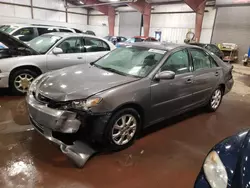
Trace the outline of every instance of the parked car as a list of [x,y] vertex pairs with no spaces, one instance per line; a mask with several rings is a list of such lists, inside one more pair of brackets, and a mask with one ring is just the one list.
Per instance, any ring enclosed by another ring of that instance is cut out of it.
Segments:
[[137,36],[130,38],[123,42],[120,42],[116,44],[116,47],[120,47],[126,45],[128,43],[143,42],[157,42],[158,40],[153,37]]
[[55,32],[62,32],[79,33],[83,33],[83,32],[77,29],[70,28],[58,26],[45,25],[35,24],[11,24],[9,25],[4,25],[0,26],[0,31],[3,31],[13,36],[22,41],[27,42],[37,37],[38,36],[48,33]]
[[248,129],[235,135],[227,138],[213,147],[209,153],[205,160],[202,168],[199,174],[195,183],[195,188],[245,188],[249,187],[250,177],[250,173],[249,169],[250,165],[250,147],[249,143],[250,139],[250,133]]
[[108,36],[104,37],[105,39],[111,42],[115,45],[120,42],[124,42],[128,39],[127,38],[120,36]]
[[189,44],[199,46],[208,50],[212,52],[222,59],[223,61],[224,55],[224,54],[216,45],[212,44],[197,43],[196,43],[191,43]]
[[59,32],[55,33],[51,33],[45,34],[34,39],[27,44],[38,53],[30,56],[8,58],[0,60],[0,88],[5,88],[10,87],[13,93],[19,94],[26,93],[30,84],[36,77],[45,72],[60,69],[69,66],[85,63],[89,63],[94,61],[101,57],[115,48],[113,44],[101,38],[93,36],[81,34],[73,33],[64,33]]
[[91,35],[96,36],[95,32],[91,31],[92,30],[89,30],[81,32],[88,35]]
[[38,54],[35,50],[31,48],[27,45],[14,37],[6,33],[0,31],[0,59],[13,57],[20,56],[36,55]]
[[[27,102],[31,121],[37,131],[50,140],[62,146],[61,150],[72,158],[78,156],[77,161],[87,159],[81,156],[83,152],[79,151],[80,145],[74,146],[74,143],[82,142],[83,138],[100,143],[103,147],[115,150],[123,149],[131,145],[141,130],[158,122],[192,109],[202,106],[206,106],[209,111],[216,111],[221,103],[223,96],[233,87],[232,66],[223,62],[215,55],[201,48],[193,46],[186,46],[174,44],[150,43],[134,43],[122,48],[118,48],[100,59],[94,63],[86,64],[62,69],[42,75],[33,82],[29,90],[27,97]],[[54,136],[54,132],[67,136],[74,135],[74,141],[67,146],[61,137]]]

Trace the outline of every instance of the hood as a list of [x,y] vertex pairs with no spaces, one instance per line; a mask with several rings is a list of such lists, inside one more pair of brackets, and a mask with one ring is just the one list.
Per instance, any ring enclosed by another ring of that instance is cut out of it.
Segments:
[[[246,130],[235,135],[227,138],[215,146],[212,150],[215,150],[219,155],[226,169],[228,177],[228,187],[231,188],[243,188],[247,187],[242,185],[246,185],[250,180],[250,147],[249,143],[250,139],[250,134],[249,130]],[[242,172],[244,171],[245,173]]]
[[245,137],[245,139],[240,149],[240,152],[234,175],[232,182],[232,188],[245,188],[250,186],[250,132],[248,132]]
[[84,65],[75,66],[62,69],[49,73],[43,78],[41,80],[38,84],[38,92],[47,97],[53,100],[58,101],[67,101],[79,99],[84,99],[89,97],[95,94],[117,86],[132,82],[138,80],[139,78],[130,77],[121,75],[104,70],[88,64],[82,64]]
[[40,54],[26,44],[12,36],[4,32],[1,32],[0,30],[0,41],[4,46],[0,52],[2,54],[2,58],[7,56],[9,53],[12,56],[16,56],[25,54],[25,51],[27,55],[35,55]]

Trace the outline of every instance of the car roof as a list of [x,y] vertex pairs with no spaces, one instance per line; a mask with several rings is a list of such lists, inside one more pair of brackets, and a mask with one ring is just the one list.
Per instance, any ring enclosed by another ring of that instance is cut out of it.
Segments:
[[63,32],[50,32],[52,33],[47,33],[42,35],[49,35],[58,36],[63,38],[70,37],[77,37],[81,36],[84,37],[82,36],[95,38],[99,39],[103,39],[101,37],[97,37],[95,36],[82,33],[77,33]]
[[168,43],[164,42],[136,42],[138,43],[127,44],[130,45],[138,47],[143,47],[155,49],[162,50],[167,50],[167,51],[180,47],[186,47],[199,48],[201,47],[193,46],[185,44]]
[[48,25],[40,24],[28,24],[14,23],[5,23],[0,25],[7,25],[17,27],[46,27],[61,28],[66,28],[70,29],[72,28],[61,26]]

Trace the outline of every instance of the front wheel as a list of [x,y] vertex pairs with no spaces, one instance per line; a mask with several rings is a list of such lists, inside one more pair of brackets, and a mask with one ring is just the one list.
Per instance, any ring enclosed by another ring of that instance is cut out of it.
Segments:
[[13,94],[19,95],[23,95],[28,91],[29,87],[32,82],[38,75],[37,73],[31,70],[27,69],[21,69],[16,71],[11,75],[9,83]]
[[207,107],[208,111],[213,112],[215,112],[219,107],[221,103],[223,97],[223,93],[221,88],[219,86],[213,93],[210,99],[208,105],[207,103]]
[[115,151],[124,149],[128,147],[132,144],[136,137],[138,132],[139,132],[141,125],[141,121],[139,113],[134,109],[130,108],[125,108],[115,113],[111,118],[107,125],[104,137],[107,147],[112,150]]

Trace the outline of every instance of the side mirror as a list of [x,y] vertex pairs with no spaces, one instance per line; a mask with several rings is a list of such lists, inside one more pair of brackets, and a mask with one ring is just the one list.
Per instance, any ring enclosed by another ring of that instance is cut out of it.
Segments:
[[63,52],[63,50],[61,48],[55,47],[52,51],[53,54],[57,55],[58,54],[62,54]]
[[175,77],[175,72],[171,71],[165,71],[158,73],[155,75],[155,79],[160,80],[165,80],[174,79]]

